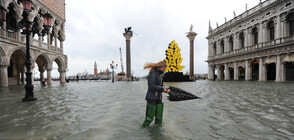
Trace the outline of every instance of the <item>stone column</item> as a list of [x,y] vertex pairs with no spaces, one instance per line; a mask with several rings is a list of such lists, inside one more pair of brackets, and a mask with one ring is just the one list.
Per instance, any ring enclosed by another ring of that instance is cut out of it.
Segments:
[[234,45],[234,50],[238,50],[239,48],[239,33],[235,33],[237,34],[234,34],[234,43],[233,41]]
[[62,55],[63,53],[63,41],[60,41],[60,48]]
[[6,30],[6,22],[3,22],[3,27],[4,29],[1,29],[0,28],[1,32],[1,35],[5,37],[7,37],[6,31],[4,30],[5,28]]
[[230,77],[228,65],[226,62],[225,67],[225,80],[229,80]]
[[264,24],[260,23],[259,32],[258,30],[258,35],[259,39],[258,37],[258,43],[262,43],[263,41],[263,25]]
[[39,42],[39,47],[42,48],[43,48],[43,43],[42,39],[43,41],[42,36],[39,36],[38,40]]
[[48,68],[46,69],[47,71],[47,83],[50,84],[52,83],[52,79],[51,74],[52,68]]
[[248,29],[245,29],[244,36],[244,48],[248,47],[248,43],[249,45],[248,40],[249,42],[248,35]]
[[281,68],[282,64],[281,66],[281,56],[279,55],[278,54],[276,60],[277,58],[276,62],[277,60],[276,65],[276,80],[274,81],[278,82],[281,82],[282,81]]
[[126,32],[128,33],[123,33],[124,36],[126,40],[126,75],[128,80],[130,80],[132,75],[131,74],[131,56],[130,45],[130,41],[132,40],[130,40],[133,35],[132,32]]
[[65,78],[66,70],[59,70],[60,76],[60,83],[65,83]]
[[249,76],[250,78],[249,72],[250,74],[250,69],[251,69],[249,64],[248,61],[249,60],[246,60],[245,65],[245,80],[250,80],[250,79]]
[[8,85],[8,69],[7,71],[8,66],[6,65],[0,65],[0,87],[7,87]]
[[238,75],[237,62],[234,62],[234,80],[238,80]]
[[51,39],[50,35],[52,34],[48,33],[47,36],[47,40],[48,50],[51,50],[51,44],[50,37]]
[[217,80],[221,80],[221,73],[220,66],[217,66]]
[[54,46],[56,52],[58,49],[57,45],[58,47],[57,38],[58,37],[54,36],[54,44],[55,48]]
[[209,69],[208,78],[209,80],[213,80],[214,78],[214,70],[213,66],[209,65]]
[[285,82],[286,80],[286,74],[285,63],[282,63],[281,61],[281,82]]
[[23,69],[21,72],[21,85],[25,85],[25,80],[24,75],[25,73]]
[[282,38],[281,37],[281,17],[279,16],[277,16],[277,24],[276,29],[277,27],[276,34],[276,39]]
[[261,57],[259,60],[259,81],[265,81],[264,77],[265,73],[265,65],[263,64],[263,60]]
[[41,82],[41,85],[44,80],[44,73],[45,69],[44,68],[40,68],[39,66],[40,78],[40,84]]
[[197,33],[190,31],[187,35],[186,37],[189,39],[190,43],[190,62],[189,69],[190,67],[189,71],[189,75],[191,81],[192,79],[195,80],[194,73],[194,40],[197,34]]
[[31,76],[32,80],[30,81],[32,81],[32,85],[34,85],[34,78],[35,74],[34,73],[34,66],[32,64],[31,69],[32,70],[30,70],[32,74]]

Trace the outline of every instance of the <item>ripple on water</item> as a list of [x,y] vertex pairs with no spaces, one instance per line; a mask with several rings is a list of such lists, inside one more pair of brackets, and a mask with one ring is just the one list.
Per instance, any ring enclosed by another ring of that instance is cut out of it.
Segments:
[[23,87],[18,87],[0,88],[0,137],[8,139],[117,139],[159,139],[163,140],[184,139],[294,139],[294,119],[294,104],[293,99],[294,83],[253,82],[241,81],[204,81],[177,83],[165,83],[166,88],[170,85],[182,88],[202,98],[202,99],[177,102],[171,102],[166,99],[166,94],[163,95],[164,109],[163,127],[158,127],[152,124],[150,128],[140,128],[145,117],[146,101],[144,100],[147,89],[147,81],[133,82],[117,82],[113,83],[104,81],[81,81],[79,82],[71,82],[65,85],[60,85],[54,82],[52,86],[43,87],[36,84],[34,91],[38,101],[27,103],[21,102],[25,92]]

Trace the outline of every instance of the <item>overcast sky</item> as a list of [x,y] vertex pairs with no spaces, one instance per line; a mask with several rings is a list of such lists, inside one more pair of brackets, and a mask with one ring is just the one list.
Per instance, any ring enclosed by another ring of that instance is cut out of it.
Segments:
[[189,31],[191,24],[195,25],[193,29],[198,34],[195,39],[194,44],[194,74],[208,73],[208,66],[206,62],[208,54],[208,40],[205,38],[208,34],[208,24],[210,19],[213,30],[216,26],[217,21],[219,26],[223,24],[225,16],[228,22],[233,18],[233,10],[238,15],[245,11],[245,4],[247,3],[249,9],[257,5],[260,0],[102,0],[66,0],[66,23],[65,27],[66,33],[66,39],[64,43],[64,52],[68,57],[68,71],[67,76],[71,76],[86,71],[90,74],[94,74],[94,62],[96,61],[98,67],[98,71],[107,69],[113,59],[118,66],[117,72],[121,72],[119,47],[122,47],[123,63],[126,72],[126,44],[123,36],[124,28],[131,26],[134,33],[135,33],[131,39],[131,68],[134,76],[144,76],[148,74],[148,70],[143,70],[143,67],[146,62],[157,62],[165,58],[165,51],[172,40],[175,40],[180,48],[183,59],[182,65],[186,66],[183,70],[184,73],[189,70],[189,41],[185,33]]

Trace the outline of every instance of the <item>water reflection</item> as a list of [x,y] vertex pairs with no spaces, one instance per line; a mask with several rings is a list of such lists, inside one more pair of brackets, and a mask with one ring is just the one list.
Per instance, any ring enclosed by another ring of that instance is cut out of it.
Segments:
[[25,92],[24,87],[18,87],[0,88],[0,138],[9,139],[93,139],[169,139],[282,139],[294,139],[294,93],[294,83],[231,81],[216,82],[210,81],[202,81],[183,83],[165,83],[166,87],[170,85],[182,88],[193,93],[203,99],[178,102],[171,102],[164,98],[163,101],[165,103],[163,123],[163,127],[158,127],[151,124],[151,127],[145,129],[140,127],[145,115],[145,109],[146,103],[144,99],[147,88],[146,81],[132,82],[117,82],[113,83],[104,81],[81,81],[79,82],[73,82],[63,85],[56,83],[50,86],[35,85],[35,96],[39,99],[34,102],[22,102]]

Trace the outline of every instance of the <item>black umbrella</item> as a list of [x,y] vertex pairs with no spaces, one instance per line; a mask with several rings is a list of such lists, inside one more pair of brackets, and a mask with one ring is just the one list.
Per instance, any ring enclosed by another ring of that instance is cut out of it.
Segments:
[[173,101],[181,101],[186,100],[197,99],[201,99],[201,98],[194,95],[186,91],[179,88],[174,87],[170,86],[169,88],[170,90],[168,98],[168,100]]

